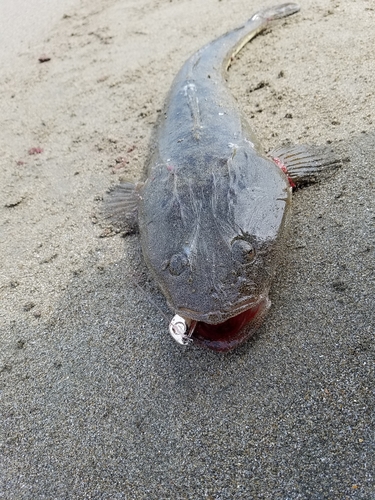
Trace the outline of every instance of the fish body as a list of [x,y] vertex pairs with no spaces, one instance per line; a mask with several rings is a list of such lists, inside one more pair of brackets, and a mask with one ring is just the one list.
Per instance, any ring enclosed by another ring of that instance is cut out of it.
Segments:
[[[268,294],[282,248],[292,193],[291,183],[280,159],[273,160],[265,155],[227,87],[224,76],[235,54],[252,38],[265,28],[271,20],[289,15],[300,10],[296,4],[289,3],[257,13],[243,26],[224,35],[203,47],[186,61],[173,82],[157,127],[156,140],[149,164],[147,181],[132,191],[129,187],[126,204],[129,209],[132,195],[137,215],[143,253],[147,265],[167,300],[169,307],[186,322],[189,328],[189,337],[195,342],[217,350],[229,350],[246,340],[260,324],[270,305]],[[294,173],[306,172],[298,162]],[[281,156],[289,153],[283,150]]]

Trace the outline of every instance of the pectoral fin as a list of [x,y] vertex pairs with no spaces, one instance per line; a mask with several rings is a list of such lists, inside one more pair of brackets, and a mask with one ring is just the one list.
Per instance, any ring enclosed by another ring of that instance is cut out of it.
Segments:
[[137,232],[138,228],[138,204],[141,198],[141,194],[143,183],[121,183],[113,188],[108,194],[108,195],[104,202],[103,216],[107,219],[118,229],[128,234],[131,233]]
[[342,161],[338,158],[330,148],[324,147],[304,145],[295,145],[291,146],[281,147],[273,150],[268,154],[272,159],[286,174],[292,187],[299,187],[316,182],[322,178],[332,173],[342,165]]

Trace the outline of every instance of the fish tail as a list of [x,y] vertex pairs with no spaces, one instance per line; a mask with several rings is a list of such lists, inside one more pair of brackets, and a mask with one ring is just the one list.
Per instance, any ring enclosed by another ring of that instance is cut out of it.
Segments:
[[271,21],[289,16],[299,11],[300,9],[299,5],[295,3],[286,3],[267,8],[260,11],[255,14],[250,18],[249,22],[257,21],[258,20]]
[[299,5],[295,3],[285,3],[277,6],[270,7],[257,12],[241,27],[228,33],[219,39],[228,38],[228,42],[231,43],[232,47],[226,58],[220,58],[224,59],[224,68],[227,70],[230,66],[233,59],[246,44],[258,34],[262,32],[267,27],[268,22],[286,17],[298,12],[300,9]]

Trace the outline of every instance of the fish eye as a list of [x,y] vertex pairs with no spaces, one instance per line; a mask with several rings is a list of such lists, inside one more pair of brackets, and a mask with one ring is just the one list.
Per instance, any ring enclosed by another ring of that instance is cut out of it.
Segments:
[[247,265],[253,263],[256,257],[255,249],[253,244],[246,240],[241,238],[236,238],[232,243],[232,254],[234,259],[244,265]]
[[168,266],[170,274],[177,276],[181,274],[185,269],[188,264],[188,259],[185,253],[178,253],[178,254],[174,254],[171,258]]

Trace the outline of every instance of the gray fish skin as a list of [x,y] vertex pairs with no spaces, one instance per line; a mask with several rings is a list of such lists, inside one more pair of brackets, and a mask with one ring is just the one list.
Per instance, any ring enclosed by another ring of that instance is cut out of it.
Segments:
[[265,28],[270,20],[289,15],[300,10],[296,4],[285,4],[257,13],[242,27],[228,33],[205,46],[188,59],[177,75],[170,90],[158,128],[156,144],[138,206],[138,221],[144,258],[172,309],[182,317],[211,324],[219,324],[267,299],[282,241],[291,197],[291,188],[287,177],[279,167],[264,155],[226,85],[224,76],[233,56],[252,38]]

